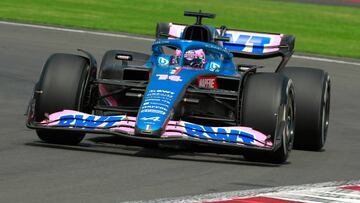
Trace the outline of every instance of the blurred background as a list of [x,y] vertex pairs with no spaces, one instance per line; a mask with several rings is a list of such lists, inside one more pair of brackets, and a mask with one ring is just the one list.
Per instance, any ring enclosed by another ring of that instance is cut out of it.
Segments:
[[158,0],[43,0],[0,0],[0,19],[7,21],[30,22],[28,23],[42,24],[109,31],[154,36],[156,22],[193,23],[193,18],[183,18],[183,10],[210,12],[217,15],[215,20],[205,20],[203,23],[218,26],[225,25],[230,28],[248,30],[292,34],[296,36],[296,52],[355,58],[360,58],[360,0],[354,0],[234,0],[210,0],[202,1],[184,0],[180,1]]

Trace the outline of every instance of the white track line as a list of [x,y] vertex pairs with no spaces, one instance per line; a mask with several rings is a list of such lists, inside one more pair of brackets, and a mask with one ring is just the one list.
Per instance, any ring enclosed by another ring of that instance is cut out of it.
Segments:
[[[95,35],[101,36],[112,37],[123,38],[139,40],[150,41],[154,41],[154,39],[152,38],[141,37],[122,34],[109,33],[96,31],[82,30],[78,29],[64,28],[51,26],[41,25],[30,24],[11,22],[4,21],[0,21],[0,24],[7,25],[17,26],[22,27],[28,27],[32,28],[50,30],[68,32],[79,33]],[[303,59],[308,60],[318,61],[331,63],[335,63],[349,65],[360,66],[360,62],[354,62],[339,60],[325,58],[308,56],[294,55],[293,54],[293,58]]]
[[316,57],[306,56],[296,55],[291,56],[294,58],[309,60],[325,62],[331,63],[335,63],[349,65],[360,66],[360,63],[356,62],[352,62],[339,60],[324,58]]
[[122,34],[118,34],[102,32],[85,30],[76,29],[66,28],[57,27],[41,25],[28,24],[22,23],[8,22],[4,21],[0,21],[0,24],[16,26],[23,27],[28,27],[32,28],[49,30],[60,31],[78,33],[89,34],[94,35],[110,37],[124,38],[131,39],[141,40],[150,41],[154,41],[154,39],[150,38],[141,37],[126,35]]

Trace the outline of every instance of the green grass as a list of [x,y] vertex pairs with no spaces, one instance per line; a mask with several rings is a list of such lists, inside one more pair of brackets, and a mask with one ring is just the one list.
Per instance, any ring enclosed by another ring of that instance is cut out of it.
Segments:
[[217,14],[216,20],[205,20],[206,24],[217,26],[226,25],[230,28],[271,32],[277,32],[296,35],[296,51],[302,52],[345,57],[360,58],[360,9],[356,8],[293,3],[285,1],[259,0],[205,0],[201,1],[189,0],[175,1],[163,0],[58,0],[0,0],[0,19],[25,22],[60,25],[65,26],[123,32],[148,35],[154,35],[156,22],[169,22],[194,23],[194,18],[183,17],[183,10],[190,10],[194,11],[201,9],[206,12],[212,12]]

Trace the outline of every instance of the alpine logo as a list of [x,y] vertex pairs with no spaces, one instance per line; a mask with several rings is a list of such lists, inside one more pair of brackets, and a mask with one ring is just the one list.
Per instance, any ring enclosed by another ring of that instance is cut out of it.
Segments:
[[152,121],[156,122],[160,121],[160,117],[158,116],[154,117],[142,117],[141,120],[148,121]]
[[168,66],[169,64],[169,60],[163,57],[159,57],[158,60],[159,65],[164,66]]
[[220,64],[213,62],[211,62],[209,66],[209,71],[215,72],[219,72],[220,70]]

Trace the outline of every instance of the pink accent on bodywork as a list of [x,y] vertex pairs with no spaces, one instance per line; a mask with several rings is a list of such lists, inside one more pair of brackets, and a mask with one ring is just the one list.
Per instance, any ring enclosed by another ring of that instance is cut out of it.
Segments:
[[[109,96],[103,99],[111,106],[118,106],[118,104],[115,98],[111,97],[113,96]],[[108,94],[108,92],[106,86],[102,84],[99,84],[99,91],[101,96],[103,96],[107,94]]]
[[[49,115],[47,119],[39,123],[44,126],[54,126],[59,125],[61,117],[68,116],[71,122],[67,123],[67,127],[74,128],[87,128],[83,126],[81,127],[75,125],[76,120],[74,116],[80,116],[84,119],[78,119],[81,120],[85,120],[90,116],[94,116],[90,122],[102,122],[98,125],[92,130],[108,130],[114,132],[124,133],[130,135],[134,135],[136,119],[136,117],[122,115],[108,116],[114,118],[118,119],[120,120],[115,122],[111,120],[98,121],[105,116],[100,116],[92,115],[72,110],[65,110],[63,111],[57,112]],[[185,138],[200,139],[192,134],[187,135],[187,133],[197,131],[196,129],[186,130],[185,126],[188,124],[195,125],[201,128],[202,130],[197,132],[203,133],[202,135],[209,138],[209,142],[211,137],[208,133],[218,132],[218,129],[225,130],[227,134],[230,134],[230,131],[235,131],[244,132],[251,135],[255,138],[252,145],[263,148],[271,148],[273,145],[272,141],[264,134],[251,128],[247,127],[238,126],[226,127],[207,127],[212,129],[213,132],[206,132],[204,129],[206,126],[199,125],[184,121],[169,121],[166,126],[161,138]],[[110,127],[106,127],[110,122],[114,122]],[[240,143],[236,143],[239,145],[245,145]]]
[[[255,139],[253,145],[261,147],[268,147],[268,148],[272,147],[272,144],[271,140],[269,140],[267,136],[260,132],[253,129],[249,127],[235,126],[231,126],[233,127],[211,127],[214,132],[218,132],[218,128],[224,129],[229,135],[231,130],[239,131],[247,133],[253,135]],[[193,123],[182,121],[170,121],[165,128],[165,132],[163,133],[162,137],[181,137],[185,136],[183,135],[186,131],[185,126],[184,128],[186,122],[191,124]],[[206,136],[207,134],[204,130],[204,135]]]
[[[104,128],[104,126],[109,123],[108,122],[104,122],[104,123],[96,127],[94,130],[101,130],[108,129],[109,131],[120,132],[133,135],[134,133],[136,119],[137,118],[123,115],[118,115],[119,118],[123,116],[123,119],[114,123],[111,128]],[[47,126],[54,126],[58,125],[61,117],[64,116],[70,116],[81,115],[84,117],[95,116],[94,120],[98,120],[101,116],[98,116],[84,113],[76,111],[70,110],[66,110],[58,112],[49,115],[49,118],[41,122],[42,125]],[[75,127],[75,123],[74,122],[68,125]],[[116,117],[118,116],[114,116],[112,117]]]
[[[178,25],[170,23],[169,26],[170,26],[169,31],[169,35],[180,38],[183,31],[185,27],[184,25]],[[169,39],[174,39],[173,37],[169,37]]]

